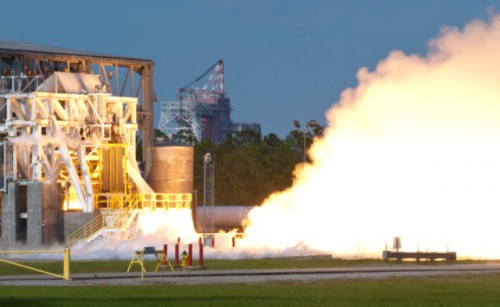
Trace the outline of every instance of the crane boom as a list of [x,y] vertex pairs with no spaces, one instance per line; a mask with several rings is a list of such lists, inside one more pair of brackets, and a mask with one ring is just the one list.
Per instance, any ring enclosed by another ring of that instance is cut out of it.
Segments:
[[[224,90],[223,67],[223,61],[224,60],[220,59],[192,82],[183,87],[178,90],[178,97],[182,98],[184,92],[192,92],[209,94],[218,94],[222,96],[224,95]],[[193,85],[197,83],[208,75],[210,72],[210,75],[204,85],[201,89],[192,88]]]

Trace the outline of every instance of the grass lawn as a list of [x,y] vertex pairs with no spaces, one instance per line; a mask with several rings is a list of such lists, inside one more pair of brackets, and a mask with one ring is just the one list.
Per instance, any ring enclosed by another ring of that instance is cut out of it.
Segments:
[[[500,274],[492,274],[475,275],[465,273],[461,275],[422,277],[396,277],[376,279],[339,279],[305,283],[293,281],[258,284],[227,284],[181,285],[96,286],[74,286],[53,287],[31,286],[0,286],[0,306],[197,306],[328,306],[500,306]],[[206,260],[205,264],[208,270],[235,269],[306,268],[363,266],[378,266],[386,263],[377,259],[347,260],[323,258],[315,259],[281,258],[264,259],[222,260]],[[114,272],[125,272],[130,261],[71,261],[71,273]],[[62,273],[62,261],[30,261],[25,263],[41,269],[57,273]],[[0,262],[0,275],[35,274],[30,271]],[[481,263],[481,261],[459,261],[455,263]],[[155,265],[152,261],[145,265],[150,268]],[[423,262],[419,265],[435,265]]]
[[500,274],[470,275],[465,274],[454,276],[420,277],[407,277],[376,279],[357,279],[333,280],[311,283],[297,283],[292,281],[284,283],[249,284],[181,285],[129,286],[54,287],[16,286],[0,286],[0,306],[174,306],[257,306],[261,307],[268,306],[500,306]]
[[[361,265],[374,265],[383,264],[382,260],[373,259],[355,260],[345,260],[326,258],[315,259],[285,258],[268,258],[266,259],[249,259],[227,260],[205,260],[204,265],[209,270],[222,270],[229,269],[233,270],[244,269],[269,269],[292,268],[313,268],[336,267],[341,267]],[[104,260],[100,261],[71,261],[71,274],[82,273],[115,272],[126,272],[129,264],[129,260]],[[22,261],[21,263],[44,270],[56,273],[62,273],[62,260],[60,261]],[[31,271],[21,268],[0,262],[0,275],[34,274]],[[154,261],[148,261],[145,258],[145,264],[146,268],[154,268],[156,264]],[[139,268],[134,265],[133,270]],[[194,265],[198,264],[195,260]]]
[[[218,270],[259,269],[307,268],[323,268],[342,267],[365,266],[375,266],[388,264],[379,259],[358,259],[354,260],[336,259],[326,258],[275,258],[253,259],[221,260],[205,260],[204,264],[207,270]],[[99,261],[71,261],[71,274],[84,273],[115,272],[126,272],[129,264],[129,260],[103,260]],[[40,269],[58,274],[62,274],[62,260],[60,261],[22,261],[21,263]],[[37,274],[31,271],[0,262],[0,275]],[[152,261],[145,261],[146,268],[149,271],[154,268],[156,263]],[[483,261],[471,261],[463,260],[452,263],[483,263]],[[429,265],[440,264],[441,262],[432,263],[428,262],[421,262],[420,265]],[[131,271],[138,270],[138,266],[134,266]],[[405,262],[405,264],[415,264],[415,262]],[[198,265],[195,260],[193,265]],[[171,260],[172,265],[174,260]]]

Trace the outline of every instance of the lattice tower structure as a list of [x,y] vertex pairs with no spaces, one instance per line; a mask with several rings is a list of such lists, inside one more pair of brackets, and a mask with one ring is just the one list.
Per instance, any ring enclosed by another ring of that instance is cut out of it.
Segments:
[[[230,108],[230,99],[225,96],[224,81],[224,70],[223,61],[219,60],[200,76],[187,85],[179,89],[178,93],[179,101],[175,102],[163,103],[159,127],[162,132],[170,136],[182,130],[190,130],[198,141],[208,139],[218,144],[225,139],[229,130],[231,106]],[[193,86],[199,82],[208,75],[207,79],[201,88]]]
[[170,138],[182,131],[188,131],[192,133],[197,140],[201,140],[201,118],[200,114],[197,110],[196,103],[175,101],[173,102],[161,102],[161,113],[158,128],[166,135]]

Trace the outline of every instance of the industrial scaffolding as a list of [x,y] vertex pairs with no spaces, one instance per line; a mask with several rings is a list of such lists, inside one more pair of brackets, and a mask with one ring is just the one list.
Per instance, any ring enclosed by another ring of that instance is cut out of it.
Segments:
[[201,127],[201,114],[197,110],[196,103],[175,101],[176,102],[161,102],[161,114],[159,122],[159,129],[170,138],[183,131],[188,131],[192,133],[197,140],[201,140],[202,136]]
[[[85,236],[73,236],[74,240],[85,239],[105,229],[122,229],[129,225],[134,217],[133,213],[145,206],[155,207],[161,203],[143,178],[135,158],[137,132],[141,131],[145,176],[150,168],[149,150],[152,144],[152,108],[154,100],[153,87],[153,62],[149,60],[126,58],[75,50],[4,41],[0,41],[0,150],[1,234],[2,242],[8,244],[23,242],[33,245],[47,244],[63,240],[68,234],[84,224]],[[99,228],[89,233],[86,222],[95,218],[100,219]]]
[[[191,83],[179,89],[178,93],[179,101],[173,102],[163,102],[161,106],[161,114],[158,128],[170,138],[182,131],[190,131],[198,141],[208,139],[216,143],[223,141],[226,137],[229,130],[231,108],[229,99],[225,95],[224,89],[223,66],[223,62],[221,59]],[[202,88],[193,87],[193,85],[199,82],[208,74],[209,76]]]

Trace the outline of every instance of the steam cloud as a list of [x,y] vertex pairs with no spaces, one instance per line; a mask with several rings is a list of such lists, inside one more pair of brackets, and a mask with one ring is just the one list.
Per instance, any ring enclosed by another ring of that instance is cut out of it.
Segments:
[[[323,138],[316,140],[309,153],[314,162],[297,167],[294,186],[284,192],[271,195],[262,206],[250,212],[245,238],[238,241],[236,249],[230,248],[231,232],[222,238],[218,248],[205,250],[206,257],[228,258],[326,253],[342,257],[380,257],[387,243],[390,249],[393,236],[401,237],[403,250],[457,251],[459,257],[500,258],[500,246],[497,239],[500,235],[500,172],[500,22],[497,14],[489,22],[473,21],[462,30],[455,28],[443,28],[440,35],[430,42],[427,56],[407,55],[400,51],[391,52],[372,72],[363,67],[358,73],[359,86],[344,90],[339,100],[327,113],[328,126]],[[185,243],[197,241],[190,214],[171,211],[164,218],[156,213],[143,219],[137,238],[130,242],[108,237],[89,246],[84,244],[74,249],[78,258],[109,258],[130,256],[131,251],[150,245],[158,247],[167,242],[172,243],[180,235]]]
[[372,72],[363,67],[358,73],[359,86],[344,90],[339,101],[327,113],[328,127],[323,138],[316,141],[309,153],[314,162],[297,170],[294,186],[282,193],[272,195],[262,206],[251,212],[243,244],[252,249],[280,252],[291,249],[294,253],[325,252],[344,257],[380,257],[386,243],[391,247],[393,236],[401,236],[403,250],[457,251],[459,257],[499,258],[500,214],[500,22],[500,15],[492,16],[491,22],[473,21],[462,30],[450,27],[443,28],[439,36],[430,42],[427,56],[407,55],[400,51],[391,52]]

